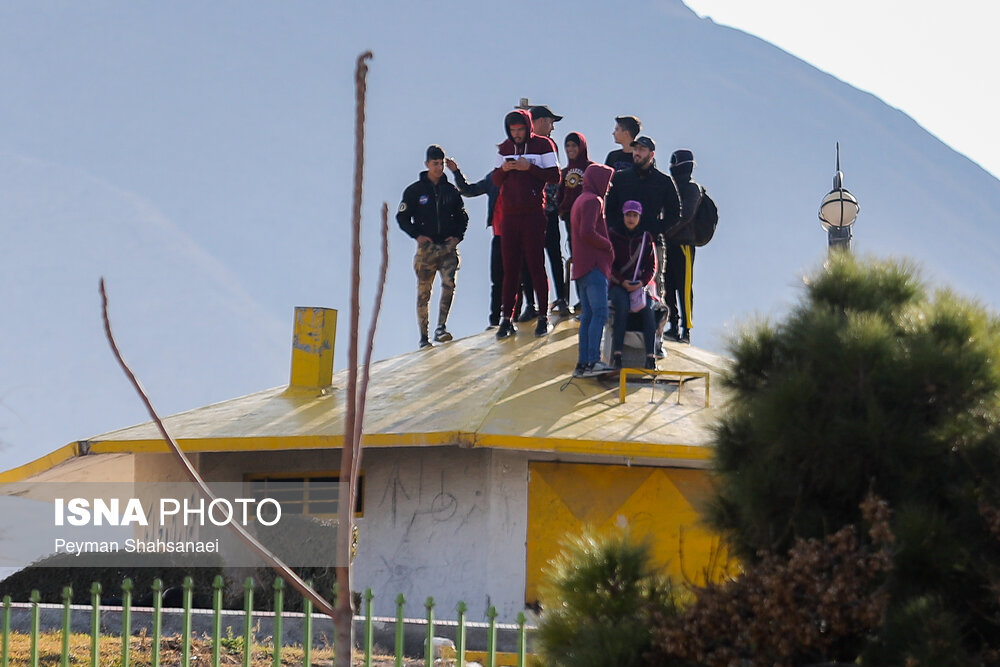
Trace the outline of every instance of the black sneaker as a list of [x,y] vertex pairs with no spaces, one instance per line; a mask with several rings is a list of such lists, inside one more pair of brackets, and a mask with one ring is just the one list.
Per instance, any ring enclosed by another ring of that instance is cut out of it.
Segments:
[[663,340],[674,342],[680,342],[680,336],[676,327],[672,325],[670,327],[664,330],[662,336]]
[[434,336],[434,341],[439,342],[447,342],[453,339],[452,333],[448,332],[445,326],[441,325],[436,328]]
[[654,343],[654,358],[659,359],[665,358],[666,354],[663,348],[662,342],[658,340]]
[[687,328],[681,331],[681,332],[677,340],[677,342],[685,344],[690,344],[690,332]]
[[571,314],[570,309],[565,299],[557,299],[552,306],[551,311],[553,314],[561,316],[567,316]]
[[499,340],[512,336],[518,330],[510,319],[505,318],[501,320],[495,337]]
[[427,336],[422,336],[419,342],[419,349],[423,349],[433,347],[433,345],[430,341]]
[[534,305],[529,305],[517,318],[517,322],[521,323],[528,322],[539,317],[539,313],[536,310]]
[[622,356],[619,352],[612,355],[611,366],[613,369],[620,370],[622,367]]
[[547,316],[540,316],[537,320],[535,331],[535,337],[541,337],[547,335],[551,331],[551,327],[548,320]]
[[644,369],[651,370],[656,370],[656,360],[655,356],[653,357],[648,357],[648,355],[645,359]]

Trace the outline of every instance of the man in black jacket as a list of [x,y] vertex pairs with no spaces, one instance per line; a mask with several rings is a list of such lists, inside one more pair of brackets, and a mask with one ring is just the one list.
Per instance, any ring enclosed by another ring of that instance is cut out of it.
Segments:
[[426,152],[426,171],[421,172],[419,180],[405,188],[396,218],[400,228],[418,242],[414,265],[418,283],[417,294],[417,317],[421,336],[419,348],[432,346],[428,336],[429,320],[428,308],[434,275],[440,272],[442,291],[439,307],[438,323],[434,335],[434,341],[443,342],[452,340],[452,334],[447,330],[446,325],[455,290],[457,271],[460,263],[457,245],[463,238],[469,221],[460,194],[444,175],[445,155],[441,146],[431,145]]
[[624,229],[622,209],[624,202],[631,200],[641,202],[642,208],[639,229],[650,232],[656,239],[658,266],[656,276],[658,292],[663,293],[664,287],[663,279],[664,261],[662,235],[665,229],[676,225],[680,212],[680,206],[677,189],[671,177],[658,170],[655,161],[655,143],[649,136],[641,136],[631,143],[634,168],[616,172],[606,202],[607,219],[609,228]]

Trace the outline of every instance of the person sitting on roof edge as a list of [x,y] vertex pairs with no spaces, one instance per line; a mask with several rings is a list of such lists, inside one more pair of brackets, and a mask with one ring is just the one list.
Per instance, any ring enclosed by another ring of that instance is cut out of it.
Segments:
[[611,367],[618,369],[622,368],[622,353],[628,317],[631,311],[631,294],[637,290],[643,291],[643,307],[634,313],[641,318],[646,356],[644,368],[655,369],[654,345],[657,337],[655,316],[652,306],[654,300],[659,299],[649,292],[655,289],[654,277],[657,267],[653,236],[648,232],[638,228],[643,205],[637,201],[629,200],[623,204],[624,228],[611,228],[609,234],[614,250],[614,258],[610,277],[609,298],[614,309]]

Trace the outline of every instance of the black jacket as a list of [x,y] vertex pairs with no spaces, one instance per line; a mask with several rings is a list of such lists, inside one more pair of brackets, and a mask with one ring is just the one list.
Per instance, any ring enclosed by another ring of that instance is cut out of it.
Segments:
[[414,239],[422,235],[430,237],[434,243],[442,243],[449,237],[455,237],[462,241],[468,224],[468,216],[458,190],[443,175],[436,185],[428,177],[428,171],[420,173],[420,179],[406,188],[396,215],[396,219],[401,229]]
[[453,174],[458,191],[465,197],[471,198],[486,194],[488,197],[488,207],[487,226],[491,227],[496,203],[500,190],[492,181],[492,170],[478,182],[471,184],[468,182],[460,170],[455,170]]
[[654,235],[662,234],[666,228],[673,226],[679,218],[680,208],[678,193],[672,178],[656,169],[655,159],[648,169],[634,168],[616,172],[613,177],[610,191],[606,199],[606,214],[609,227],[624,228],[622,206],[626,201],[633,200],[640,202],[643,208],[639,229],[649,232]]

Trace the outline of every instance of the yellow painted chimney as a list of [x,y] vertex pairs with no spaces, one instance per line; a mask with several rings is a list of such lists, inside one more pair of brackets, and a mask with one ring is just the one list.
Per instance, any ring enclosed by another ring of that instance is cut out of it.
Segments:
[[334,348],[336,333],[337,313],[335,309],[316,307],[296,307],[294,321],[289,389],[324,389],[330,387],[332,383]]

